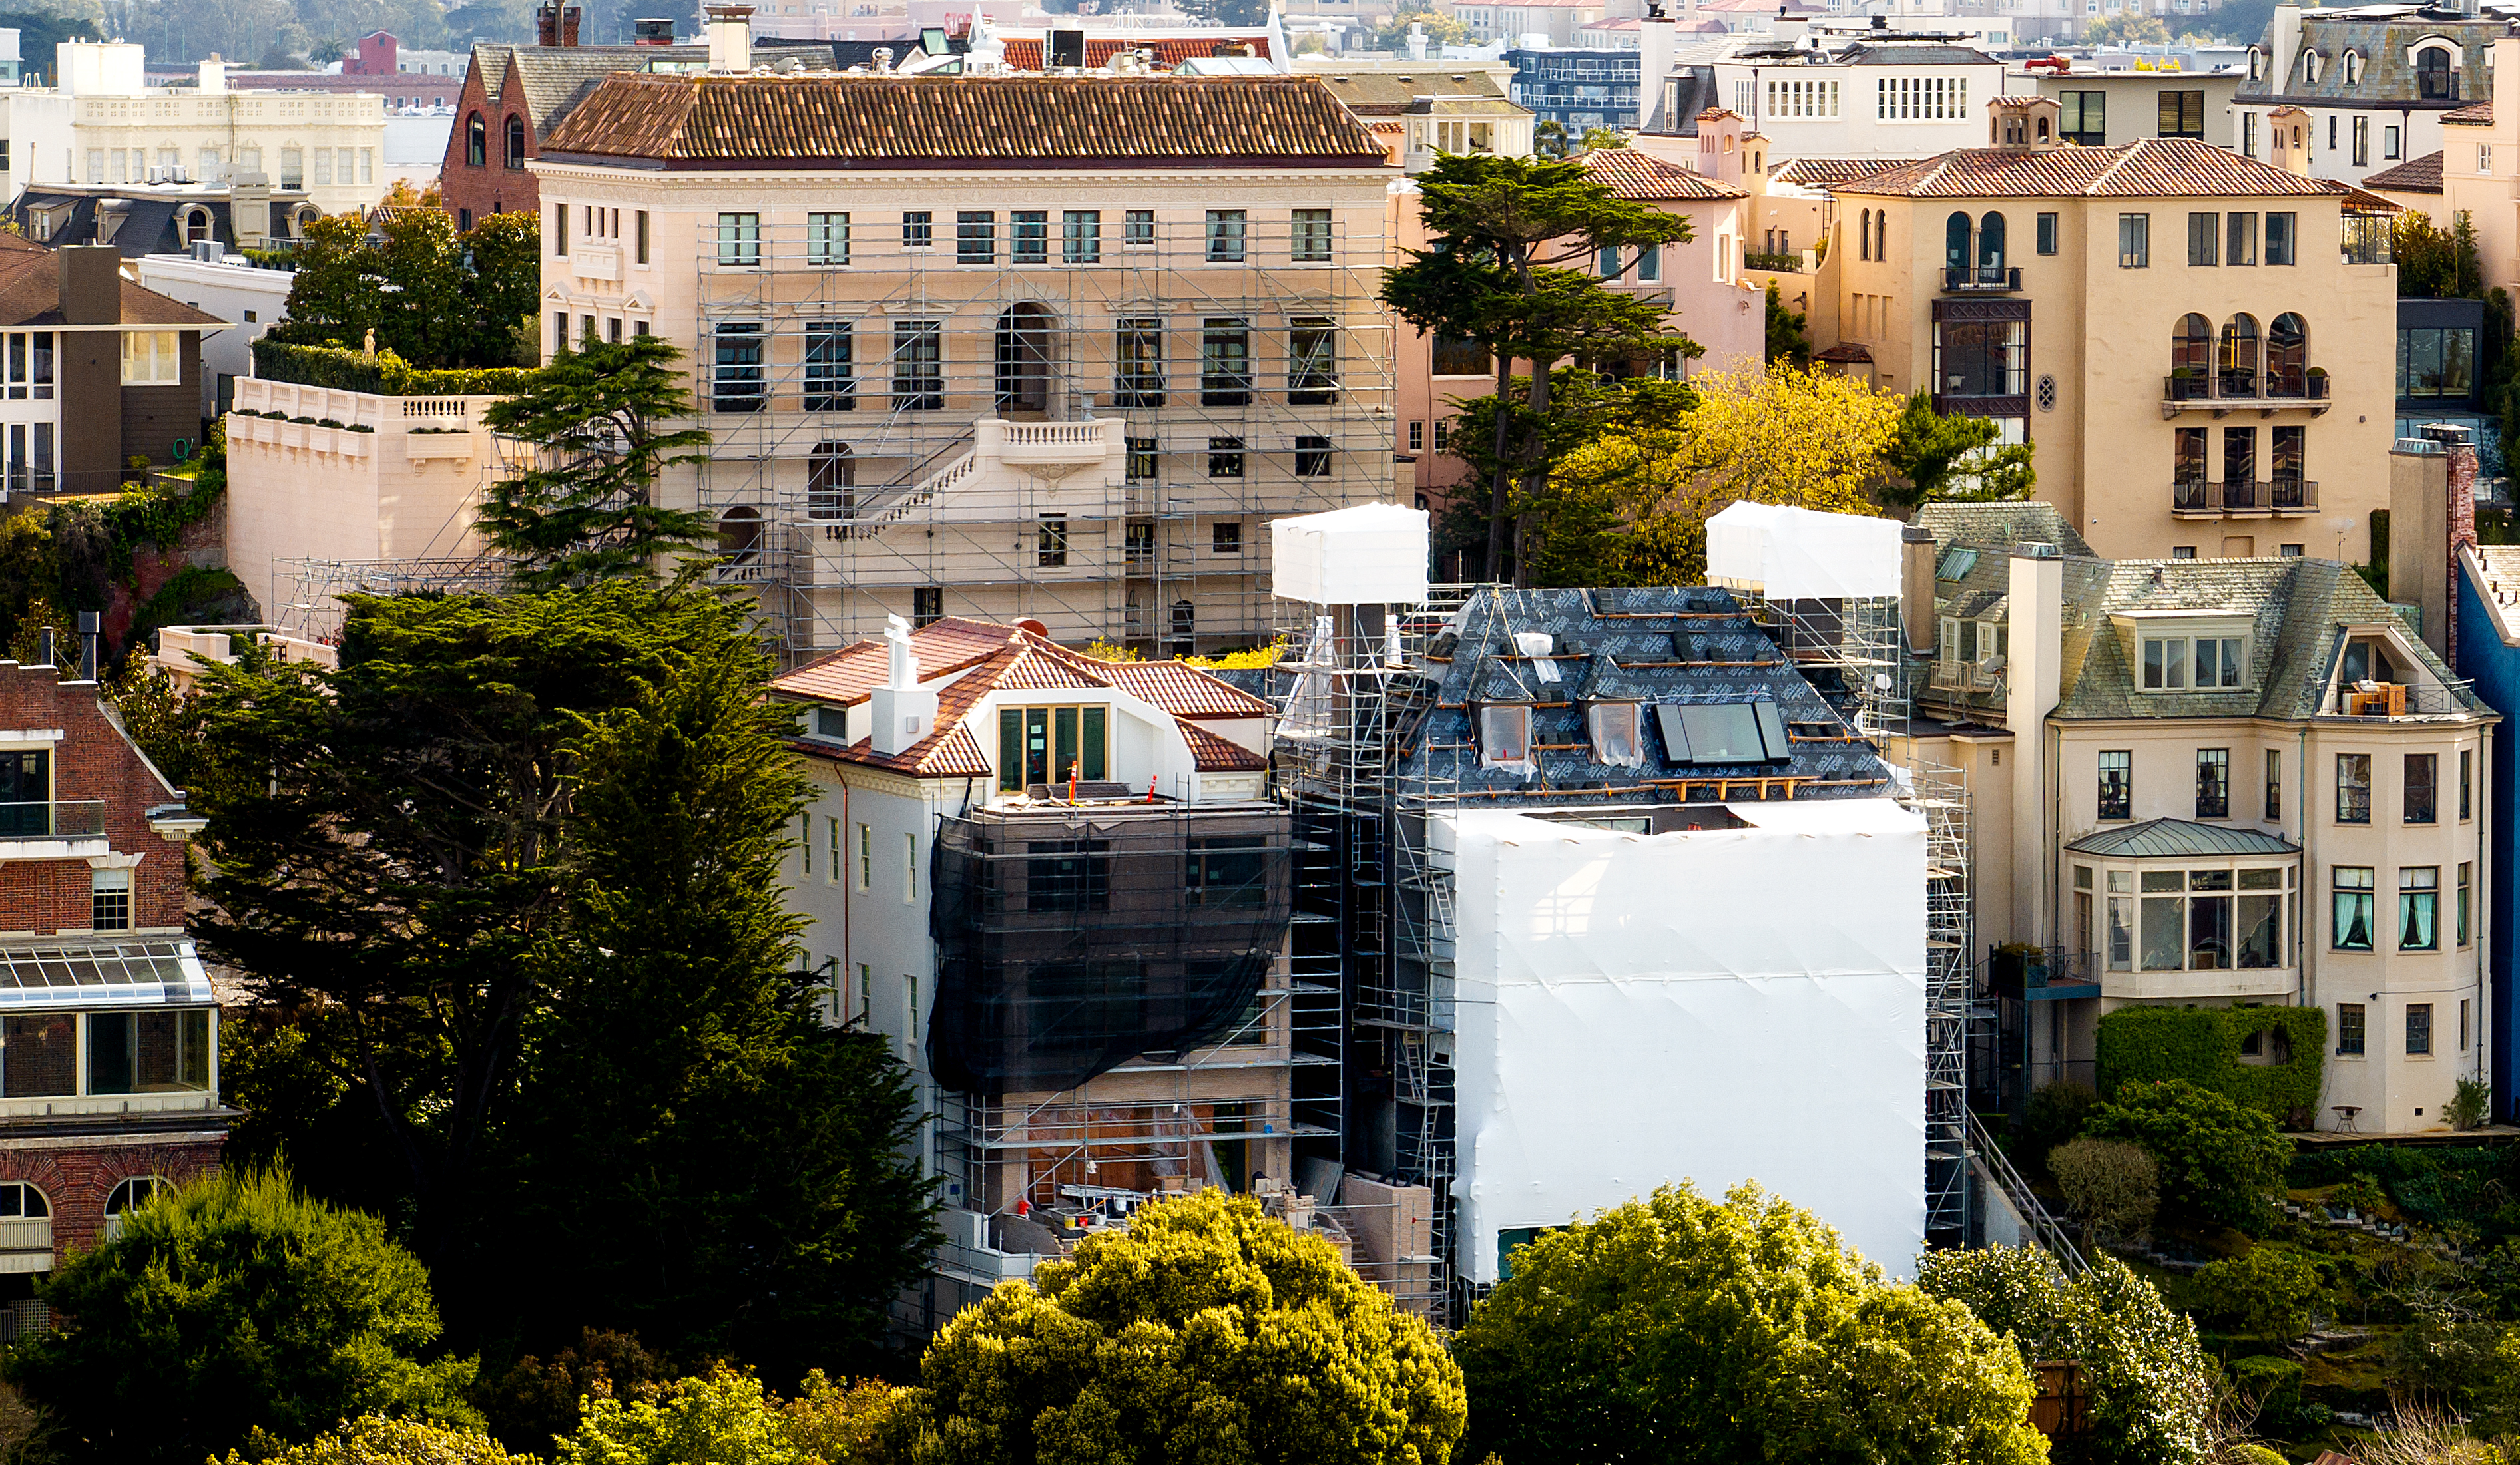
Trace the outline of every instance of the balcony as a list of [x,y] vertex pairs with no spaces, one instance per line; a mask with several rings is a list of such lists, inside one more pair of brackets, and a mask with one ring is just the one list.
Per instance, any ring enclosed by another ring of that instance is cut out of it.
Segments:
[[1081,467],[1100,465],[1125,447],[1121,430],[1126,424],[1118,420],[1095,420],[1068,422],[1029,422],[984,419],[975,423],[976,451],[1005,465],[1043,476],[1058,476]]
[[2361,718],[2453,717],[2477,710],[2469,683],[2392,683],[2368,680],[2358,682],[2339,682],[2321,715]]
[[2018,292],[2022,288],[2021,269],[2017,267],[1982,265],[1978,266],[1946,266],[1942,272],[1942,290],[1947,293],[2003,293]]
[[23,849],[27,845],[65,847],[60,853],[74,853],[69,847],[93,842],[101,847],[105,840],[106,804],[101,800],[0,802],[0,853],[12,859],[40,858],[40,852]]
[[2195,517],[2261,514],[2280,516],[2316,512],[2318,482],[2300,478],[2282,477],[2268,481],[2222,482],[2201,480],[2175,480],[2171,510],[2175,516]]
[[2307,410],[2315,417],[2329,410],[2329,377],[2320,368],[2303,372],[2195,371],[2183,368],[2165,377],[2162,411],[2166,421],[2183,412],[2205,410],[2218,419],[2235,410],[2252,409],[2267,417],[2285,409]]

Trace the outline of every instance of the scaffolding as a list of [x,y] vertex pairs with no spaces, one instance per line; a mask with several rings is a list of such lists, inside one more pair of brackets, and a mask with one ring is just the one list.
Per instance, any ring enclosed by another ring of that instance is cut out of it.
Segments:
[[478,555],[461,558],[350,561],[315,558],[286,558],[275,563],[275,580],[292,586],[286,601],[269,617],[275,625],[306,639],[329,644],[338,640],[346,607],[340,598],[351,594],[389,597],[412,595],[503,595],[509,588],[514,565],[499,556]]
[[[1262,520],[1389,499],[1392,488],[1392,329],[1375,300],[1385,251],[1378,230],[1338,236],[1326,223],[1211,210],[1205,222],[1133,210],[866,217],[721,215],[695,239],[703,345],[694,384],[715,446],[697,469],[698,504],[721,524],[721,580],[753,590],[774,640],[791,660],[879,632],[886,614],[1039,618],[1062,641],[1102,638],[1154,652],[1257,644],[1270,628]],[[994,421],[1009,440],[1035,426],[1042,451],[990,451],[982,430]]]

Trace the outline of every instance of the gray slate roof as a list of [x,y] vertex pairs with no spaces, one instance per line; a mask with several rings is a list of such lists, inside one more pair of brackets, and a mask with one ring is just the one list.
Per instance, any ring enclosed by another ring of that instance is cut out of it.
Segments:
[[[2413,7],[2398,14],[2371,14],[2380,7],[2365,7],[2331,15],[2312,7],[2301,11],[2302,50],[2316,50],[2323,59],[2317,82],[2303,78],[2298,51],[2286,75],[2272,75],[2272,23],[2258,44],[2268,58],[2267,71],[2257,83],[2243,80],[2235,98],[2241,104],[2288,103],[2305,107],[2384,108],[2446,111],[2492,97],[2491,73],[2485,60],[2494,39],[2507,33],[2511,21],[2500,15],[2463,17]],[[2460,96],[2450,99],[2420,99],[2408,50],[2426,35],[2440,35],[2461,46]],[[2362,58],[2361,80],[2349,86],[2344,57],[2350,49]]]
[[2299,854],[2299,847],[2274,834],[2245,828],[2222,826],[2165,817],[2130,825],[2108,827],[2067,844],[2066,849],[2079,853],[2129,858],[2180,858]]

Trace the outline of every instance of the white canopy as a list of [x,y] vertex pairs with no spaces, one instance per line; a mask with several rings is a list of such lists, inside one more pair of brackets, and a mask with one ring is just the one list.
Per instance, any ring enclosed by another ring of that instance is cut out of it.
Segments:
[[1744,502],[1730,506],[1707,520],[1707,580],[1710,585],[1754,592],[1772,600],[1897,598],[1901,594],[1902,525],[1895,519]]
[[1316,605],[1419,604],[1428,597],[1429,512],[1390,504],[1369,504],[1272,521],[1272,594],[1279,598]]

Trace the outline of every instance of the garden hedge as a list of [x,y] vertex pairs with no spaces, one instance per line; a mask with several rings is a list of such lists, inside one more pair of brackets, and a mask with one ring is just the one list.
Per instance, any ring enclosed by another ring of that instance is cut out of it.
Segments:
[[[2238,1006],[2228,1008],[2132,1006],[2108,1014],[2098,1023],[2095,1071],[2098,1090],[2105,1099],[2125,1083],[2181,1079],[2271,1115],[2281,1124],[2299,1110],[2315,1110],[2320,1094],[2327,1037],[2322,1007]],[[2287,1062],[2273,1064],[2243,1063],[2240,1044],[2252,1033],[2282,1033],[2291,1054]]]
[[510,395],[523,389],[534,373],[524,368],[489,368],[435,370],[417,370],[389,350],[373,354],[338,346],[298,344],[264,336],[251,344],[257,377],[332,389],[394,396]]

